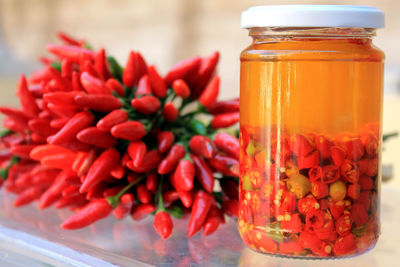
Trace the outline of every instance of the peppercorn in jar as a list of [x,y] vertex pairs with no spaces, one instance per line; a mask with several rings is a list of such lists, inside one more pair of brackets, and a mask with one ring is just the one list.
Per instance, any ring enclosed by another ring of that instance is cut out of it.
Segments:
[[242,27],[248,29],[253,41],[241,54],[240,133],[240,186],[239,231],[244,242],[251,248],[260,252],[298,257],[339,257],[360,254],[375,246],[380,233],[379,208],[381,172],[380,167],[382,136],[381,131],[383,71],[384,54],[371,43],[376,30],[384,26],[384,14],[373,7],[319,5],[253,6],[242,14]]

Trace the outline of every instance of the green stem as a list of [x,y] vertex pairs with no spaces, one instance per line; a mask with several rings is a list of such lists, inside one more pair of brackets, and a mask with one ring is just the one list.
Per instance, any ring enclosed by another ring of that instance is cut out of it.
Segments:
[[19,162],[20,158],[16,156],[12,156],[9,163],[4,169],[0,169],[0,177],[2,180],[6,180],[7,179],[9,170],[11,167]]
[[157,192],[155,198],[156,203],[158,203],[157,205],[157,209],[156,213],[161,211],[165,211],[165,208],[163,203],[162,190],[162,184],[164,177],[164,175],[161,175],[157,190]]
[[124,194],[135,185],[137,184],[147,176],[145,175],[143,175],[128,185],[123,188],[117,195],[109,197],[107,197],[107,199],[110,205],[114,208],[116,208],[119,202],[119,201],[123,194]]

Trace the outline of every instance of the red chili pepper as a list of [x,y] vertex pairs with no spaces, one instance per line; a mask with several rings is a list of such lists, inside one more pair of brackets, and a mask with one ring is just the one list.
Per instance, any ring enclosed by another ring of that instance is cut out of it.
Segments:
[[362,158],[364,154],[364,146],[362,143],[361,139],[357,137],[355,137],[344,141],[343,144],[343,145],[345,148],[346,149],[348,158],[353,161],[356,161]]
[[306,215],[310,210],[315,209],[319,209],[320,207],[319,203],[318,202],[314,197],[314,196],[310,194],[303,198],[298,200],[297,207],[300,213],[304,215]]
[[[178,192],[175,190],[171,190],[164,192],[162,195],[163,201],[165,205],[167,205],[179,199],[180,198]],[[166,203],[168,204],[165,204]]]
[[330,158],[331,156],[331,152],[330,148],[333,146],[333,142],[329,140],[329,139],[322,135],[315,137],[316,147],[319,152],[322,159],[326,160]]
[[92,201],[86,206],[77,213],[73,215],[64,222],[61,227],[65,229],[77,229],[82,228],[108,216],[112,211],[112,207],[105,198]]
[[374,186],[374,182],[373,179],[367,176],[361,176],[359,180],[359,183],[361,190],[365,191],[368,190],[372,190]]
[[106,54],[104,49],[102,47],[96,54],[94,60],[94,67],[96,71],[99,75],[101,79],[106,80],[111,76],[107,64]]
[[213,143],[212,142],[208,137],[200,135],[195,135],[190,139],[189,146],[191,150],[191,151],[197,155],[202,156],[208,159],[212,158],[215,154],[216,150]]
[[139,173],[146,173],[155,170],[159,164],[162,159],[161,153],[160,155],[157,150],[152,150],[148,152],[147,152],[141,165],[142,166],[134,167],[131,161],[128,162],[127,167],[133,171]]
[[311,182],[311,193],[318,199],[324,198],[324,197],[328,196],[328,186],[327,184],[320,181],[313,181],[315,182]]
[[322,244],[322,241],[317,238],[315,234],[307,232],[308,231],[304,231],[300,233],[299,240],[299,244],[304,248],[308,249],[315,250],[320,248]]
[[106,82],[105,85],[113,91],[117,93],[119,96],[123,97],[125,95],[125,91],[123,87],[119,81],[113,78],[109,78]]
[[39,198],[43,192],[44,190],[43,186],[38,186],[34,187],[29,187],[20,193],[17,198],[14,202],[14,206],[16,207],[20,207],[21,206],[26,205]]
[[[76,172],[78,176],[81,176],[87,173],[92,164],[95,160],[97,158],[97,154],[96,149],[91,149],[88,153],[84,152],[85,153],[81,156],[78,154],[83,152],[78,152],[75,160],[73,164],[72,169]],[[79,157],[83,157],[81,159],[77,158]]]
[[343,163],[346,157],[346,152],[342,147],[338,146],[333,146],[330,148],[331,154],[331,156],[333,161],[336,166],[341,166]]
[[238,217],[239,215],[239,201],[235,199],[229,199],[231,200],[227,200],[223,201],[222,206],[223,213],[229,215],[227,216],[231,216]]
[[180,189],[185,191],[189,191],[193,189],[193,185],[195,173],[195,168],[193,162],[189,160],[184,159],[179,162],[173,175],[173,180],[174,178],[175,183]]
[[118,185],[120,186],[116,186],[108,188],[104,190],[102,196],[105,198],[112,197],[120,193],[124,188],[124,186],[122,185]]
[[28,129],[28,127],[27,122],[29,121],[29,117],[23,112],[19,110],[13,108],[1,107],[0,108],[0,113],[1,113],[13,120],[17,122],[25,129],[25,128]]
[[195,197],[195,199],[193,205],[188,227],[187,235],[189,238],[191,237],[200,230],[204,223],[207,217],[207,215],[211,207],[212,201],[212,197],[207,193],[203,191],[198,191]]
[[157,233],[164,239],[168,238],[171,235],[173,227],[173,223],[169,214],[165,211],[161,211],[157,212],[154,218],[153,225]]
[[240,108],[240,103],[239,98],[237,98],[232,100],[222,101],[216,102],[208,107],[207,108],[210,114],[216,115],[217,114],[225,113],[238,112]]
[[158,173],[161,174],[166,174],[174,170],[180,159],[181,159],[185,156],[186,152],[185,148],[181,145],[177,144],[173,146],[172,147],[165,158],[161,161],[158,167]]
[[80,187],[75,185],[71,185],[67,187],[62,191],[62,195],[65,199],[65,197],[72,197],[78,195],[80,195],[79,188]]
[[105,85],[104,82],[91,74],[87,72],[83,72],[80,77],[80,80],[83,87],[87,92],[88,94],[99,95],[112,95],[112,90]]
[[133,87],[137,82],[139,78],[138,75],[138,65],[136,53],[134,51],[130,51],[129,57],[125,67],[123,73],[122,79],[125,86],[129,87]]
[[321,179],[323,173],[322,172],[322,168],[319,166],[315,166],[311,168],[310,169],[308,173],[310,181],[314,181],[313,182],[317,181]]
[[325,222],[325,218],[324,220],[325,215],[324,212],[319,209],[312,209],[307,212],[305,220],[305,226],[307,231],[314,234],[315,230],[322,228]]
[[217,154],[212,158],[208,160],[207,161],[208,164],[216,171],[228,176],[239,177],[239,164],[238,160],[235,159],[230,157]]
[[39,134],[39,135],[47,137],[48,136],[56,133],[58,131],[50,126],[50,121],[49,121],[45,119],[41,119],[37,118],[39,119],[33,119],[28,122],[29,128],[32,132]]
[[79,205],[87,203],[87,200],[85,195],[84,194],[80,194],[70,197],[63,197],[58,200],[57,201],[55,204],[55,208],[60,209],[67,207]]
[[73,107],[63,106],[54,105],[53,103],[48,103],[47,106],[48,110],[52,113],[55,114],[56,117],[65,117],[70,118],[74,116],[77,112],[76,108]]
[[61,63],[61,75],[63,78],[70,79],[72,78],[73,67],[73,62],[68,59],[63,59]]
[[239,159],[240,146],[239,145],[239,140],[235,137],[227,133],[221,132],[222,133],[217,133],[217,134],[214,139],[214,142],[217,148],[222,151],[235,158],[235,159]]
[[167,87],[164,81],[164,80],[159,74],[154,66],[149,66],[147,70],[148,71],[149,79],[151,86],[153,92],[155,96],[156,96],[159,98],[163,98],[166,96],[167,92]]
[[334,165],[327,165],[322,168],[322,174],[321,181],[327,184],[332,183],[339,179],[340,177],[340,172],[339,167],[338,167]]
[[146,215],[153,213],[155,211],[155,207],[154,204],[138,204],[133,207],[131,215],[134,221],[135,220],[139,220],[143,219]]
[[21,158],[27,159],[31,159],[30,154],[30,152],[37,146],[35,145],[15,145],[10,148],[10,151],[12,154]]
[[102,153],[94,162],[91,166],[85,180],[80,188],[80,192],[82,193],[86,192],[92,187],[109,177],[109,173],[111,169],[117,165],[120,157],[119,152],[113,148],[110,148]]
[[216,66],[218,62],[219,58],[219,54],[218,52],[214,52],[208,57],[201,60],[200,66],[198,71],[196,75],[197,76],[195,80],[191,86],[193,86],[192,91],[192,97],[195,99],[199,97],[199,96],[202,92],[204,88],[209,82],[212,76],[214,75]]
[[336,231],[339,235],[344,236],[350,233],[351,228],[353,223],[353,221],[350,215],[348,214],[344,214],[336,220],[335,224],[336,228]]
[[147,175],[146,186],[147,190],[148,190],[153,193],[155,193],[156,190],[158,185],[158,175],[156,173],[152,172]]
[[118,179],[122,179],[125,175],[125,168],[121,165],[116,166],[114,169],[111,170],[110,175],[114,178]]
[[66,34],[62,32],[58,32],[57,35],[58,38],[62,41],[69,45],[76,46],[82,46],[83,43],[84,45],[84,41],[77,40]]
[[72,153],[62,153],[64,154],[48,155],[41,159],[41,164],[47,167],[65,170],[72,170],[72,166],[74,162],[76,157],[75,153],[71,154]]
[[314,146],[311,142],[306,136],[300,134],[296,134],[292,136],[291,136],[289,141],[290,149],[297,157],[301,157],[305,156],[309,154],[314,150]]
[[147,95],[149,96],[143,96],[139,98],[133,98],[131,102],[132,107],[133,107],[138,111],[143,114],[147,115],[152,114],[158,111],[161,105],[160,101],[155,97],[153,96]]
[[364,146],[366,155],[369,157],[374,157],[377,155],[379,147],[379,142],[377,136],[371,131],[372,132],[367,132],[362,134],[361,137],[361,141]]
[[39,108],[36,103],[35,99],[31,93],[28,89],[28,87],[26,79],[24,75],[21,75],[19,79],[17,91],[17,95],[20,101],[22,108],[27,115],[33,117],[34,117],[40,112]]
[[349,160],[344,160],[344,161],[342,164],[340,169],[342,177],[348,182],[351,183],[357,183],[360,175],[359,170],[356,164]]
[[232,179],[221,179],[220,182],[222,192],[230,199],[236,199],[236,201],[239,197],[239,194],[238,183],[236,182]]
[[329,208],[332,215],[335,219],[338,219],[343,213],[345,209],[344,201],[340,201],[334,202],[335,201],[330,201],[329,204]]
[[150,203],[152,196],[151,192],[148,190],[147,189],[145,185],[139,185],[137,188],[137,196],[140,202],[145,204]]
[[220,80],[219,76],[215,76],[209,83],[202,93],[199,99],[199,101],[203,106],[207,108],[214,104],[215,103],[219,93],[219,88]]
[[122,107],[122,105],[121,101],[117,98],[113,96],[109,95],[78,95],[76,96],[75,97],[75,103],[81,107],[89,108],[90,109],[95,111],[104,112],[109,112],[115,110],[116,110]]
[[145,156],[147,152],[147,148],[146,144],[142,141],[134,141],[136,142],[131,142],[128,147],[127,151],[132,160],[132,162],[133,166],[138,167],[142,164]]
[[151,95],[152,93],[151,86],[150,82],[149,77],[148,75],[145,75],[141,77],[138,83],[137,89],[135,93],[135,95],[136,97],[144,95]]
[[74,62],[75,63],[79,63],[83,58],[92,59],[94,58],[95,53],[92,51],[88,49],[80,47],[74,46],[60,45],[50,44],[46,46],[46,48],[50,53],[52,53],[61,58],[66,58]]
[[49,137],[48,139],[48,143],[51,144],[55,145],[56,144],[60,144],[68,142],[75,138],[76,134],[83,129],[91,125],[94,120],[93,116],[90,112],[84,111],[76,114],[75,116],[68,120],[68,122],[54,135]]
[[71,84],[72,82],[72,87],[74,91],[84,91],[84,90],[81,84],[80,79],[80,73],[76,72],[78,71],[73,71],[72,75]]
[[206,219],[203,226],[203,232],[206,237],[216,231],[218,227],[222,222],[221,216],[222,218],[221,212],[216,206],[212,206],[209,211]]
[[135,121],[128,121],[126,122],[120,123],[116,125],[111,128],[111,133],[114,137],[124,139],[131,141],[135,141],[139,140],[146,135],[146,130],[144,126],[141,122]]
[[210,168],[206,162],[201,158],[193,154],[190,154],[191,157],[195,165],[196,169],[196,176],[201,185],[206,191],[210,193],[213,191],[214,183],[214,178],[212,170]]
[[172,102],[169,102],[165,104],[163,110],[163,115],[165,119],[169,122],[173,122],[177,119],[178,115],[178,110],[174,105]]
[[162,154],[163,154],[168,151],[171,147],[173,143],[175,138],[172,132],[168,131],[163,131],[159,133],[158,133],[157,137],[158,145],[158,151]]
[[128,214],[129,214],[134,204],[135,198],[133,194],[129,193],[126,193],[121,196],[121,197],[117,207],[113,210],[113,214],[116,219],[121,220]]
[[312,152],[308,155],[307,156],[299,157],[297,159],[298,164],[297,164],[299,169],[309,169],[315,166],[319,165],[320,161],[320,156],[318,151],[313,151],[315,152]]
[[215,129],[217,129],[229,127],[233,125],[239,121],[240,116],[239,112],[230,112],[228,113],[224,113],[216,115],[214,117],[211,122],[211,126]]
[[334,245],[334,254],[338,256],[345,255],[349,255],[353,253],[356,249],[357,248],[356,243],[354,236],[350,233],[345,236],[341,237],[339,237],[336,241]]
[[349,184],[347,188],[347,196],[348,196],[353,199],[356,200],[357,200],[360,194],[361,188],[360,190],[360,185],[356,184]]
[[138,52],[136,52],[136,61],[138,77],[142,77],[142,76],[147,74],[147,68],[148,70],[147,64],[142,55]]
[[366,168],[365,174],[372,177],[376,176],[378,172],[379,161],[378,158],[374,158],[369,160],[369,164],[367,166],[367,170]]
[[368,215],[367,210],[362,203],[354,203],[351,210],[351,215],[354,222],[357,227],[361,226],[367,223],[368,221]]
[[197,71],[200,66],[201,62],[201,58],[199,57],[194,57],[196,58],[187,59],[180,62],[171,68],[165,77],[164,80],[167,86],[171,85],[174,80],[180,79],[184,79],[186,75],[191,73],[194,71],[198,72]]
[[193,202],[193,195],[192,191],[186,191],[181,189],[181,185],[178,183],[177,182],[176,178],[174,178],[175,173],[172,173],[170,176],[170,181],[173,186],[176,190],[182,203],[186,208],[190,208],[192,206]]
[[110,113],[98,121],[96,127],[103,131],[110,131],[112,127],[116,125],[124,122],[128,120],[128,115],[126,111],[124,110],[115,110]]
[[77,139],[82,142],[84,143],[93,145],[104,148],[108,148],[112,147],[116,145],[117,141],[114,137],[112,137],[110,133],[102,131],[99,129],[95,127],[88,127],[88,128],[81,130],[77,135]]
[[180,79],[176,79],[172,84],[172,87],[176,95],[181,97],[184,98],[184,99],[189,97],[190,95],[190,89],[189,87],[184,80]]
[[57,92],[47,93],[43,95],[43,99],[48,102],[58,106],[67,106],[73,108],[77,108],[80,106],[76,104],[75,100],[75,96],[84,94],[84,92],[76,91],[72,91],[70,92]]
[[298,213],[293,213],[295,214],[285,214],[284,218],[285,219],[281,221],[281,228],[285,231],[283,232],[292,234],[299,233],[302,231],[302,223],[301,221]]

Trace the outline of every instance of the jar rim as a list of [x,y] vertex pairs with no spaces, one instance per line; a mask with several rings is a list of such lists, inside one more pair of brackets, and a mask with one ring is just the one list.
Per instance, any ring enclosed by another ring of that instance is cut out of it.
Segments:
[[336,38],[368,38],[376,36],[376,28],[368,28],[346,27],[254,27],[249,29],[249,36],[257,38],[268,37],[283,37],[281,36],[290,37],[292,36],[297,38],[300,37],[313,38],[313,37]]
[[241,18],[241,27],[248,29],[256,27],[334,27],[345,27],[349,28],[353,27],[362,28],[383,28],[385,23],[384,18],[384,13],[375,7],[344,5],[265,5],[251,7],[242,13]]

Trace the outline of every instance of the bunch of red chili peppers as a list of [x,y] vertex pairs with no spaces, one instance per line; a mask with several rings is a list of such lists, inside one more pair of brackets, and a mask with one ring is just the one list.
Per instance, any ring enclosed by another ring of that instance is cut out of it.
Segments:
[[[76,212],[60,226],[65,229],[76,229],[84,227],[112,214],[118,220],[130,215],[134,220],[139,220],[150,214],[154,214],[154,228],[163,239],[169,237],[173,229],[172,216],[180,218],[186,214],[190,215],[187,235],[191,237],[202,228],[205,235],[212,234],[224,220],[224,214],[238,216],[238,172],[239,140],[232,135],[222,132],[217,133],[217,129],[230,127],[239,121],[239,100],[217,102],[220,79],[215,74],[219,56],[216,52],[205,58],[195,57],[176,64],[163,78],[154,66],[148,66],[140,53],[132,51],[123,69],[113,57],[107,57],[104,48],[95,52],[84,42],[59,33],[63,45],[49,44],[46,49],[55,56],[56,60],[42,58],[45,67],[26,78],[22,75],[19,80],[17,93],[23,110],[1,106],[0,110],[5,116],[4,125],[7,130],[1,133],[0,154],[1,169],[0,173],[6,189],[18,195],[14,206],[22,206],[37,200],[40,210],[53,205],[57,208],[68,208]],[[212,115],[212,120],[207,124],[197,118],[199,114]],[[214,191],[215,180],[220,184],[222,191]]]

